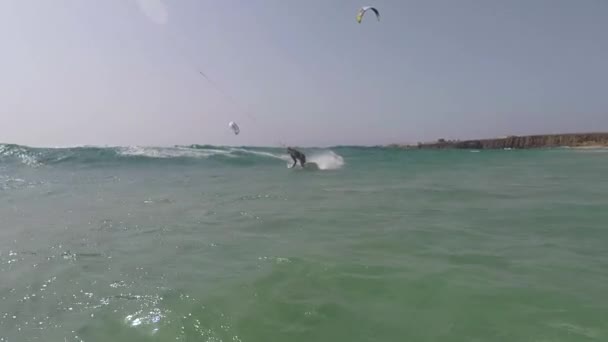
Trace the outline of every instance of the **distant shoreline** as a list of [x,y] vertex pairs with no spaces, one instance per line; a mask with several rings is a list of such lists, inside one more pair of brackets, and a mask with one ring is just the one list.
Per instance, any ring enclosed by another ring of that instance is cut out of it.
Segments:
[[415,145],[407,144],[392,144],[387,147],[407,149],[473,149],[477,150],[484,149],[526,149],[549,148],[561,147],[582,148],[604,148],[608,147],[608,133],[571,133],[567,134],[528,135],[524,136],[509,136],[500,138],[484,139],[460,140],[451,140],[439,139],[434,142],[419,143]]

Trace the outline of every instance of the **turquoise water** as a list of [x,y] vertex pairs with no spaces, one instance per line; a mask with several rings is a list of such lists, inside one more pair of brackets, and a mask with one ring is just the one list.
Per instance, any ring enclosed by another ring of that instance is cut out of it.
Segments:
[[282,150],[214,147],[36,149],[13,145],[0,145],[0,341],[503,341],[608,341],[608,154],[606,150],[468,151],[407,151],[373,148],[347,148],[304,150],[323,170],[315,171],[286,169],[287,159]]

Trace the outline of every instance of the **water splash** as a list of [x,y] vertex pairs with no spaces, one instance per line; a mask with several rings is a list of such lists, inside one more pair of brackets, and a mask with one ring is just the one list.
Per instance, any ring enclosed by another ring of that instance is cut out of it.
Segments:
[[308,159],[309,162],[313,162],[317,165],[320,170],[335,170],[339,169],[343,167],[345,163],[343,157],[339,155],[332,151],[322,151],[324,152],[319,152],[311,155]]

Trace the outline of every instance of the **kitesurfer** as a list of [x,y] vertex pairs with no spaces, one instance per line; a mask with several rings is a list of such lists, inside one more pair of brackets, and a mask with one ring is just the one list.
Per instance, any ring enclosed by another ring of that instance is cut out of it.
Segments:
[[291,168],[295,167],[298,161],[303,168],[306,162],[306,156],[301,152],[297,150],[290,147],[289,148],[288,146],[287,151],[291,157],[293,159],[294,163],[291,167]]

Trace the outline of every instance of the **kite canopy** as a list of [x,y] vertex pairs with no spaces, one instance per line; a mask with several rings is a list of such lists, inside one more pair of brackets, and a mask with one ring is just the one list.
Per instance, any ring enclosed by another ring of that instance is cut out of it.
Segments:
[[232,121],[228,123],[229,128],[231,128],[235,135],[238,135],[240,133],[240,129],[238,125],[234,122]]
[[380,14],[379,11],[375,8],[371,6],[362,6],[358,11],[356,18],[358,23],[361,23],[362,20],[364,15],[368,10],[371,10],[375,13],[378,20],[379,22],[380,18]]

